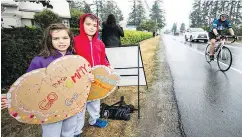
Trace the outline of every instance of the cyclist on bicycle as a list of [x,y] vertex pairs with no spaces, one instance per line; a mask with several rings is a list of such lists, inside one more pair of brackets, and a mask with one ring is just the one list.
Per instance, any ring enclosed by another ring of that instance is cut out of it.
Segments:
[[216,39],[220,39],[221,35],[221,31],[227,28],[228,28],[231,35],[235,39],[236,39],[236,35],[235,37],[234,32],[232,28],[232,25],[229,19],[228,20],[229,16],[225,13],[221,13],[219,19],[215,19],[213,22],[211,31],[209,33],[209,38],[211,43],[210,50],[210,60],[214,60],[214,50]]

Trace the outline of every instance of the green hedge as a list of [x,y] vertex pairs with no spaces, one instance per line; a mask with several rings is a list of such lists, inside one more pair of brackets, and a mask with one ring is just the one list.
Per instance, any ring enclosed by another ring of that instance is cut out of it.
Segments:
[[18,77],[25,73],[27,69],[30,62],[35,55],[39,53],[39,46],[40,40],[42,37],[42,31],[38,29],[26,28],[4,28],[2,29],[1,30],[1,46],[2,50],[1,54],[2,54],[1,80],[2,87],[6,88],[7,87],[11,85]]
[[[38,54],[40,50],[39,46],[42,38],[42,32],[40,29],[34,28],[25,27],[21,28],[2,28],[1,31],[2,53],[2,71],[1,80],[2,88],[7,88],[19,77],[26,72],[27,69],[33,57],[37,55]],[[134,44],[145,39],[151,38],[152,34],[151,33],[143,32],[129,31],[125,31],[125,36],[122,40],[122,44]],[[78,35],[79,33],[79,29],[74,28],[70,29],[73,31],[74,35]]]
[[[148,39],[152,37],[152,33],[150,32],[137,31],[129,30],[124,30],[124,37],[121,38],[121,41],[122,45],[137,44],[137,43],[146,39]],[[78,35],[79,33],[79,28],[73,28],[71,29],[74,34],[74,35]],[[100,34],[101,36],[101,31]]]
[[124,30],[124,37],[121,38],[121,41],[122,45],[134,44],[138,44],[137,43],[146,39],[148,39],[152,37],[152,33],[150,32],[134,31],[128,30]]
[[71,28],[71,30],[75,36],[79,35],[80,31],[80,29],[78,28]]

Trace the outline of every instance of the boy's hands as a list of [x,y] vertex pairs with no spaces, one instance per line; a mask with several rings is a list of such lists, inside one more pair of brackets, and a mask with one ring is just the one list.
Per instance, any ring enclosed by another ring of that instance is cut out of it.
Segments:
[[110,66],[108,67],[112,73],[113,71],[114,73],[114,68]]
[[7,104],[8,104],[6,96],[6,94],[2,94],[1,97],[1,109],[3,109],[7,108]]
[[237,40],[239,38],[235,35],[232,36],[234,40]]
[[[91,73],[89,73],[88,76],[89,76],[89,80],[92,82],[94,82],[94,75]],[[115,72],[114,71],[113,67],[109,66],[108,68],[109,68],[111,72]]]
[[88,76],[89,76],[89,80],[92,82],[94,82],[94,75],[91,73],[89,73]]

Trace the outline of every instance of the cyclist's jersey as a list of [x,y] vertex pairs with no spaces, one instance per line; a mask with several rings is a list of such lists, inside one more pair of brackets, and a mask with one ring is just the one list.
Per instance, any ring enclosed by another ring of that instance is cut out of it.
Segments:
[[220,19],[215,19],[213,22],[212,27],[210,31],[211,33],[214,28],[218,30],[219,31],[221,31],[227,28],[232,28],[232,24],[231,24],[230,20],[226,19],[223,23]]

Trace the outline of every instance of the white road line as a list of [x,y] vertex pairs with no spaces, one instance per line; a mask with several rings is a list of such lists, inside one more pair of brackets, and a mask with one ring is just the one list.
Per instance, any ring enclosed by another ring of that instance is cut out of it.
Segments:
[[[184,43],[183,45],[185,45],[185,47],[194,51],[204,56],[205,56],[205,53],[203,53],[195,49],[187,47]],[[231,66],[230,68],[235,71],[241,74],[242,74],[242,71],[238,69]],[[228,65],[223,63],[223,64],[228,66]],[[222,62],[221,61],[221,63],[222,63]]]

